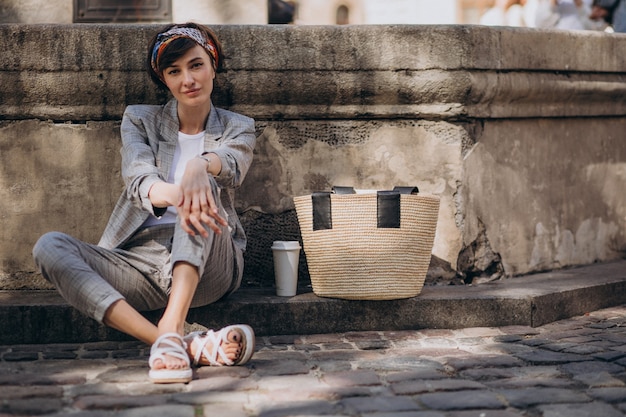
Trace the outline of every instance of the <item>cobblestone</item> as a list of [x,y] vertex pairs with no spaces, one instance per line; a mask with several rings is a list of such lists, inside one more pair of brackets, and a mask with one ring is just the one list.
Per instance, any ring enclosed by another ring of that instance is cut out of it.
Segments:
[[137,342],[107,342],[71,344],[0,346],[0,417],[13,416],[141,417],[146,416],[191,417],[218,416],[241,417],[333,416],[342,417],[620,417],[626,412],[626,305],[598,311],[539,327],[511,326],[497,328],[437,329],[310,335],[279,335],[258,338],[256,354],[247,365],[240,367],[203,367],[195,370],[193,381],[188,384],[154,385],[147,378],[149,347]]

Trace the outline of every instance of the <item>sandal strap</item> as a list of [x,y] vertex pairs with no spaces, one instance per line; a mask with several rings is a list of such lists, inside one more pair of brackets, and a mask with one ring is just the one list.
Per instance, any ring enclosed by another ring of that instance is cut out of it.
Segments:
[[[203,354],[212,366],[222,366],[224,365],[231,366],[234,362],[228,358],[221,345],[222,342],[228,342],[227,335],[228,337],[228,332],[226,328],[223,328],[217,333],[212,330],[209,330],[205,332],[198,332],[193,339],[196,342],[197,346],[196,352],[194,356],[194,365],[198,365],[199,362]],[[209,351],[206,346],[210,341],[212,345],[212,349]],[[217,362],[218,356],[222,359],[223,363]]]
[[[165,355],[184,360],[189,366],[189,357],[186,350],[187,345],[181,336],[176,333],[170,332],[159,336],[152,346],[150,352],[149,364],[151,368],[155,361],[159,359],[165,362]],[[179,343],[170,339],[175,339],[181,343]]]

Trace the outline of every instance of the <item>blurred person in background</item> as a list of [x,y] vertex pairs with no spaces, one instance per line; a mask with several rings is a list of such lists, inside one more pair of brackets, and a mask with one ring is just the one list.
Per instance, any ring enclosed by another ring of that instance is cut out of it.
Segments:
[[524,15],[524,5],[527,0],[496,0],[493,6],[484,13],[479,22],[481,25],[496,26],[514,26],[521,27],[526,26]]
[[571,30],[597,30],[602,31],[606,29],[608,25],[603,19],[592,19],[592,9],[594,0],[540,0],[537,4],[535,26],[539,28],[551,28]]
[[622,33],[626,32],[626,1],[622,0],[594,0],[592,7],[591,18],[598,21],[602,21],[612,25],[613,31]]

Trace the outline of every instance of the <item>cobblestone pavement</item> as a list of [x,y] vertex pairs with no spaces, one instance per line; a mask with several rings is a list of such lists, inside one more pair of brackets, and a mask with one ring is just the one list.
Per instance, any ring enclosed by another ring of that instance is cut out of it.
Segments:
[[518,326],[453,330],[391,331],[317,335],[258,337],[257,352],[250,363],[243,367],[199,368],[190,384],[154,385],[147,380],[147,346],[134,342],[10,346],[0,347],[0,416],[153,416],[191,417],[214,416],[238,417],[243,416],[484,417],[542,416],[547,417],[604,417],[623,416],[626,411],[626,306],[602,310],[536,328]]

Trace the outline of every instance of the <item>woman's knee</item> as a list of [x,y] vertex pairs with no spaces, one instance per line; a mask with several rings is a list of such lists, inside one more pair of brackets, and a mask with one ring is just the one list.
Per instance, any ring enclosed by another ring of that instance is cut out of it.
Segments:
[[62,247],[67,247],[67,241],[69,236],[61,232],[56,232],[55,231],[46,233],[40,237],[34,246],[32,251],[33,257],[38,265],[41,262],[53,253],[59,252],[56,249]]

